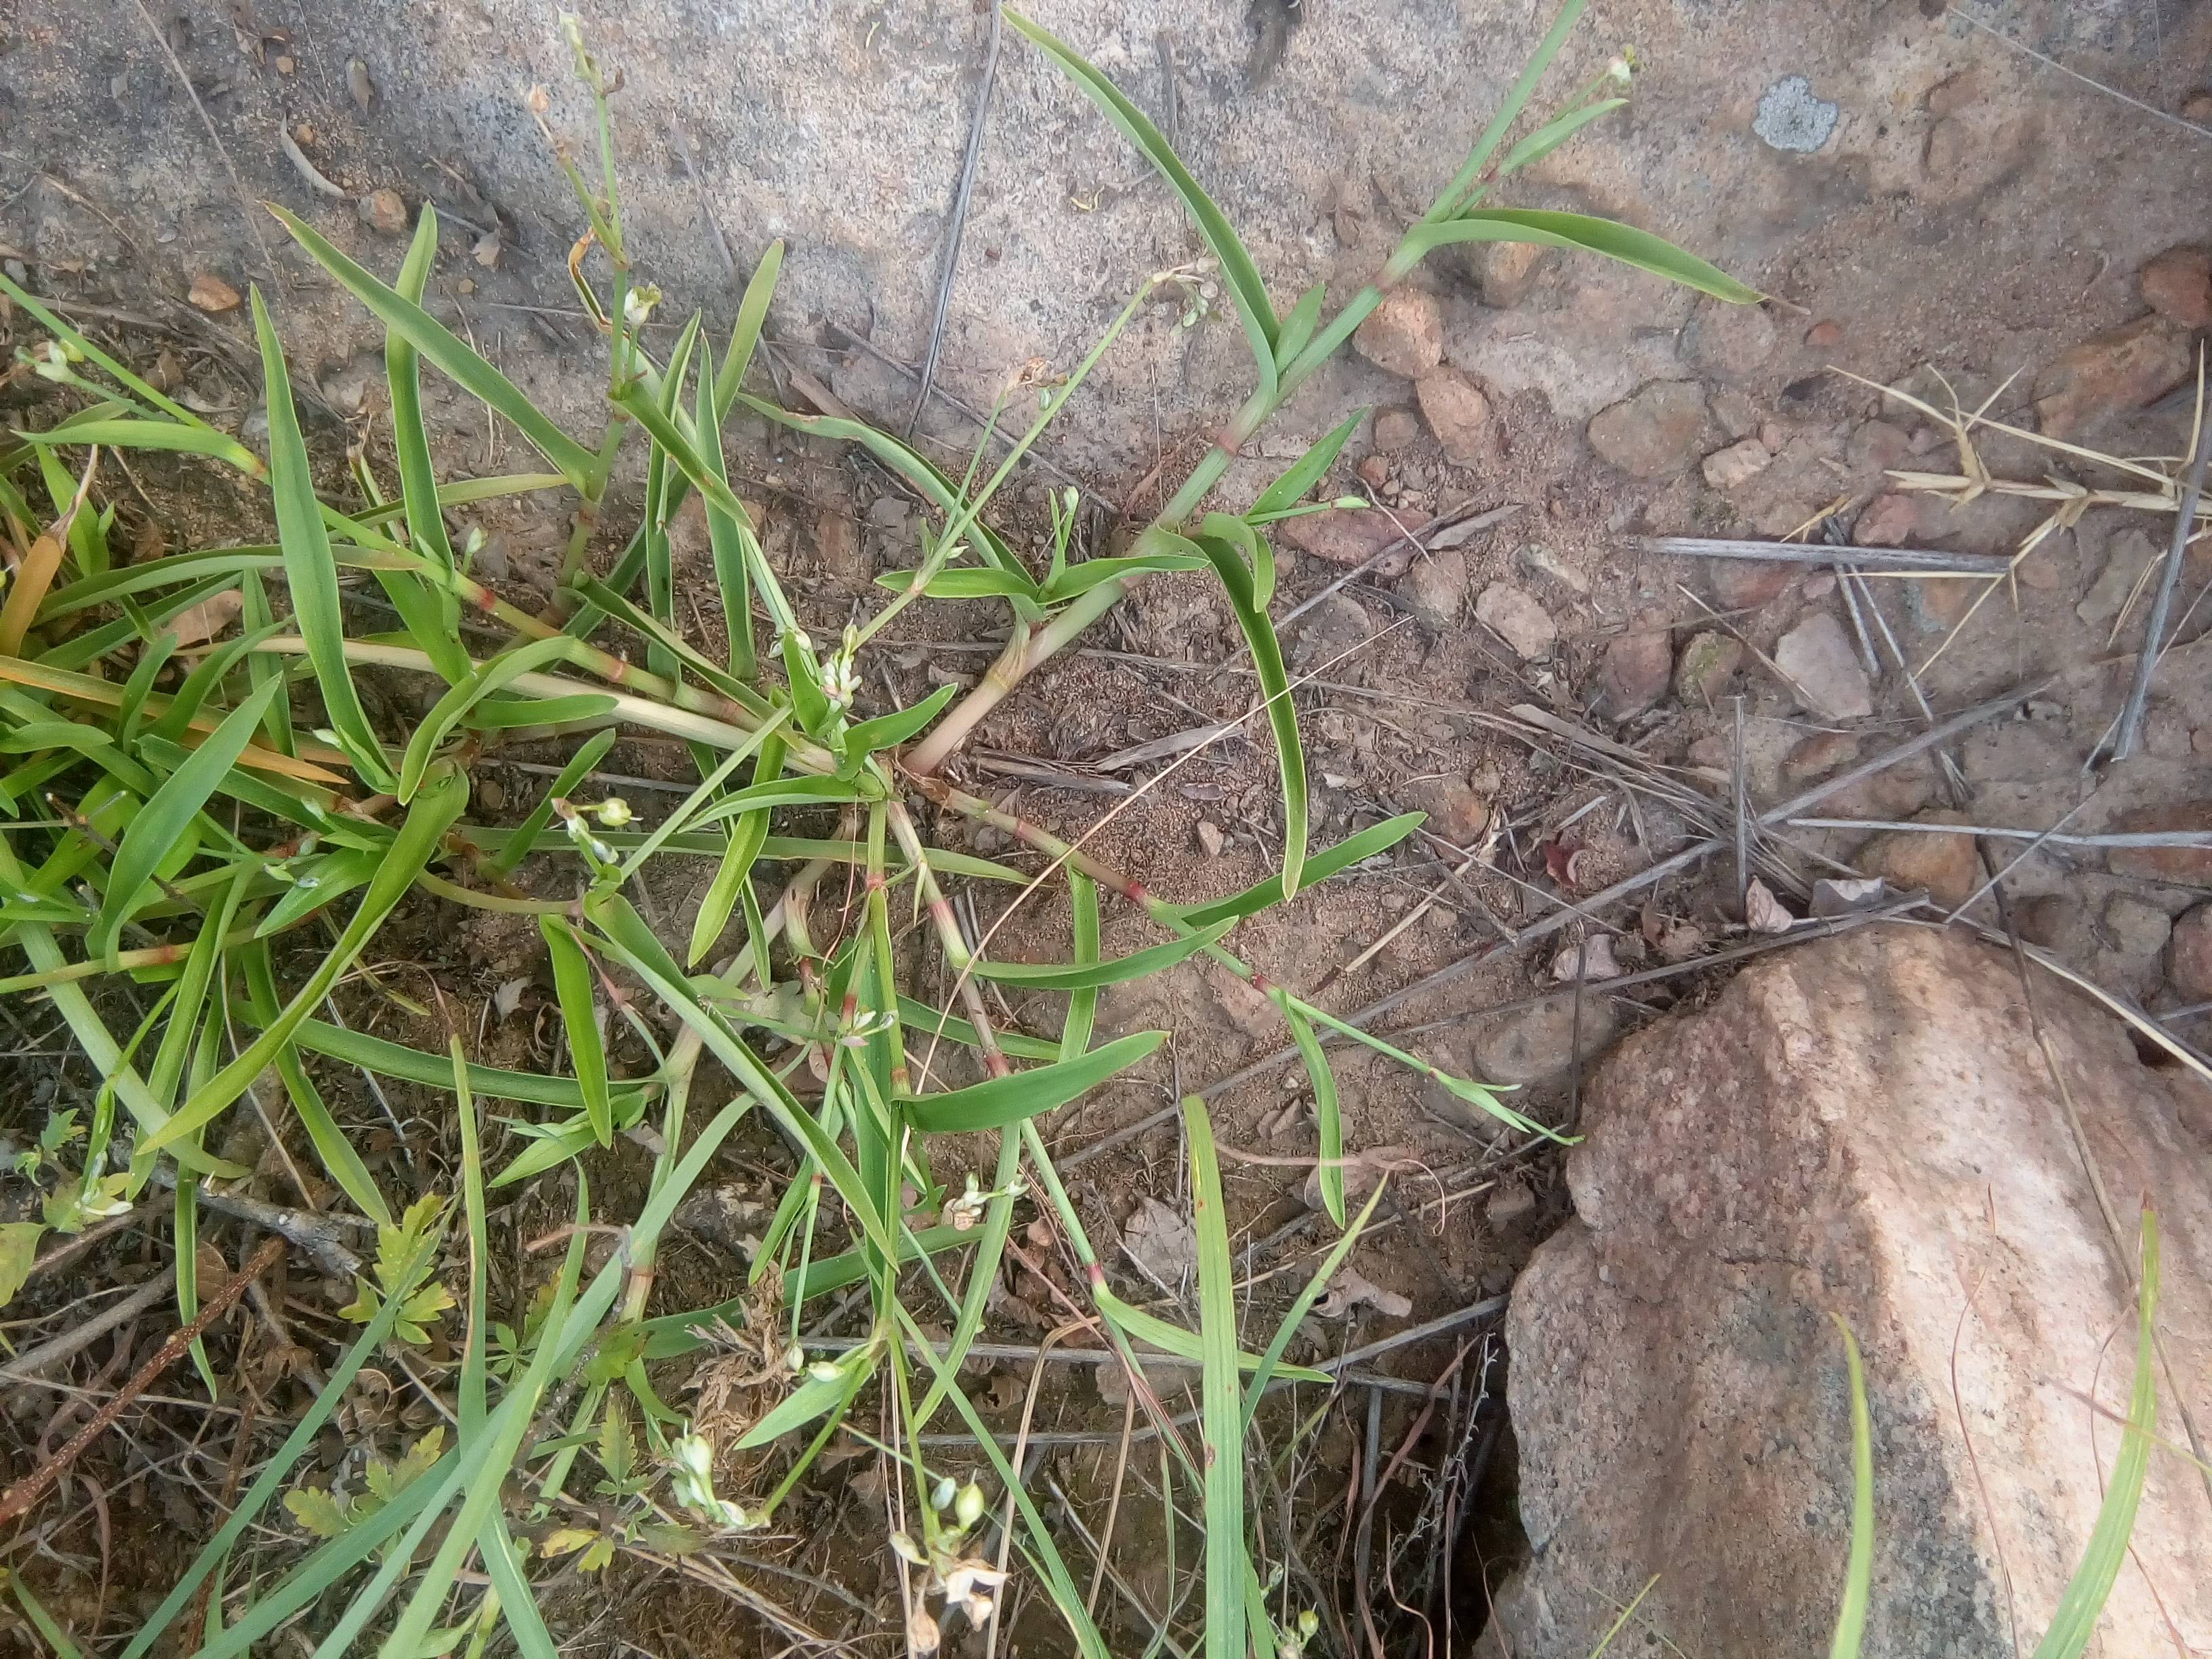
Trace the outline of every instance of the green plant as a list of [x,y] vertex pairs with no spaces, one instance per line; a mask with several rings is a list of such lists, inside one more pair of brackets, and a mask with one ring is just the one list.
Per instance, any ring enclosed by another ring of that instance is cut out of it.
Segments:
[[[1084,1272],[1083,1292],[1206,1519],[1205,1644],[1220,1659],[1296,1646],[1313,1632],[1257,1567],[1244,1520],[1245,1448],[1268,1385],[1327,1379],[1283,1362],[1288,1340],[1374,1210],[1347,1213],[1342,1125],[1323,1032],[1409,1065],[1522,1133],[1545,1133],[1479,1082],[1446,1075],[1258,974],[1227,943],[1238,924],[1409,835],[1417,814],[1312,850],[1296,703],[1271,620],[1273,522],[1305,510],[1353,427],[1338,427],[1242,513],[1198,512],[1232,455],[1422,256],[1448,242],[1500,238],[1587,248],[1733,300],[1751,291],[1653,237],[1601,220],[1480,207],[1490,188],[1617,105],[1623,63],[1498,155],[1582,6],[1571,0],[1462,170],[1371,285],[1324,324],[1319,289],[1280,317],[1229,224],[1141,114],[1060,41],[1014,18],[1165,173],[1191,211],[1254,351],[1259,386],[1127,557],[1070,561],[1074,501],[1056,500],[1048,566],[1036,573],[985,520],[1004,484],[1152,292],[1194,282],[1192,269],[1157,272],[1064,380],[1028,387],[1036,410],[1002,462],[956,479],[896,438],[855,422],[790,414],[744,390],[781,256],[762,260],[720,354],[695,315],[659,356],[643,337],[659,295],[632,273],[613,171],[607,76],[563,21],[599,121],[596,179],[554,142],[590,228],[569,269],[609,348],[608,416],[595,444],[574,439],[422,305],[439,233],[429,210],[389,283],[279,209],[284,228],[386,330],[395,498],[363,461],[344,508],[318,494],[274,319],[252,297],[270,424],[266,460],[154,386],[12,282],[0,288],[52,337],[30,365],[82,401],[0,454],[1,503],[20,558],[0,618],[0,936],[26,963],[0,991],[46,997],[102,1081],[66,1226],[137,1194],[173,1164],[179,1306],[192,1310],[199,1178],[243,1174],[209,1144],[227,1112],[272,1071],[327,1177],[378,1233],[378,1255],[345,1316],[363,1327],[309,1411],[125,1655],[139,1659],[211,1581],[278,1491],[315,1547],[236,1613],[214,1595],[202,1655],[240,1654],[312,1604],[331,1614],[316,1653],[338,1654],[378,1629],[380,1653],[409,1658],[505,1632],[525,1655],[551,1656],[532,1561],[669,1554],[711,1533],[769,1524],[869,1388],[879,1389],[921,1507],[909,1623],[918,1644],[936,1628],[923,1593],[988,1617],[999,1571],[971,1553],[983,1496],[924,1455],[920,1432],[946,1404],[975,1434],[1019,1518],[1013,1543],[1086,1654],[1106,1648],[1066,1560],[957,1379],[1000,1272],[1015,1205],[1034,1195]],[[1286,847],[1277,873],[1226,901],[1181,906],[933,775],[986,707],[1152,572],[1212,570],[1250,646],[1279,766]],[[1186,1117],[1199,1211],[1200,1321],[1194,1333],[1114,1294],[1036,1120],[1146,1060],[1164,1032],[1091,1041],[1098,990],[1202,955],[1265,991],[1303,1054],[1316,1092],[1322,1196],[1341,1237],[1261,1355],[1240,1346],[1211,1127],[1194,1102]],[[806,633],[730,482],[720,429],[738,402],[802,430],[861,445],[924,500],[933,517],[888,605],[825,645]],[[332,1000],[401,904],[421,900],[534,918],[549,953],[568,1061],[563,1073],[519,1073],[352,1030]],[[658,1249],[672,1214],[744,1119],[758,1112],[799,1155],[756,1258],[754,1295],[715,1308],[652,1316]],[[294,1481],[298,1460],[373,1354],[424,1341],[461,1308],[453,1441],[422,1440],[344,1504]],[[110,451],[204,458],[268,490],[277,540],[117,562],[94,487]],[[311,1081],[313,1056],[452,1095],[459,1134],[468,1290],[457,1299],[441,1275],[452,1195],[385,1192]],[[1017,629],[988,692],[865,714],[863,654],[885,622],[927,596],[1001,599]],[[718,1321],[747,1324],[774,1395],[735,1443],[787,1445],[779,1480],[738,1501],[716,1491],[718,1447],[657,1395],[649,1366],[700,1347]],[[534,615],[477,580],[446,515],[502,497],[560,489],[578,503],[556,604]],[[565,1169],[576,1208],[558,1271],[515,1323],[489,1318],[488,1192]],[[942,887],[948,878],[1068,890],[1073,946],[1064,963],[1008,964],[963,938]],[[550,471],[440,481],[420,406],[425,362],[479,399],[531,444]],[[620,798],[577,801],[618,727],[681,740],[697,762],[697,787],[648,830]],[[471,815],[471,769],[508,744],[581,738],[550,790],[511,826]],[[691,494],[704,507],[727,642],[711,653],[679,626],[668,526]],[[1040,877],[931,846],[903,803],[909,785],[949,811],[998,824],[1048,862]],[[714,874],[684,939],[672,945],[631,902],[647,868],[672,857],[711,859]],[[592,1207],[586,1155],[634,1129],[657,1144],[643,1205],[618,1224]],[[643,515],[610,569],[585,558],[616,465],[634,437],[646,445]],[[947,1006],[917,1001],[898,981],[893,900],[923,912],[956,988]],[[1143,1382],[1137,1344],[1201,1364],[1203,1443],[1193,1448]],[[804,1353],[800,1310],[846,1285],[866,1287],[868,1334],[842,1358]],[[1066,999],[1057,1041],[996,1033],[977,984],[992,980]],[[999,1140],[993,1182],[951,1194],[933,1170],[937,1138],[981,1131]],[[377,720],[360,677],[406,674],[444,689],[411,731]],[[1100,956],[1099,888],[1141,908],[1164,939],[1117,959]],[[833,871],[861,883],[854,924],[817,936],[806,901]],[[955,1088],[910,1060],[908,1040],[971,1048],[984,1077]],[[495,1172],[482,1160],[477,1100],[509,1102],[520,1150]],[[348,607],[366,577],[399,620],[389,634],[362,629]],[[643,1076],[617,1076],[601,1018],[653,1056]],[[106,1024],[127,986],[155,998],[126,1042]],[[483,658],[459,643],[465,612],[507,636]],[[472,1558],[487,1587],[458,1625],[447,1618]],[[619,1224],[622,1249],[587,1273],[585,1238]],[[599,1469],[588,1517],[571,1493],[583,1458]],[[711,1081],[729,1092],[701,1126],[690,1096]],[[278,945],[306,931],[324,942],[308,966]],[[236,635],[204,625],[216,601],[236,605]],[[922,1328],[945,1316],[954,1334],[941,1353]],[[595,247],[610,273],[604,295],[585,273]]]

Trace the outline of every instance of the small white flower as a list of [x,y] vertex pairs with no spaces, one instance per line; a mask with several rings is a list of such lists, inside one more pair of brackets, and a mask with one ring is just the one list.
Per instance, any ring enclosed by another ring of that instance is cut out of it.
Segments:
[[963,1530],[975,1525],[984,1512],[988,1502],[979,1485],[971,1480],[961,1488],[954,1498],[954,1513],[956,1520]]

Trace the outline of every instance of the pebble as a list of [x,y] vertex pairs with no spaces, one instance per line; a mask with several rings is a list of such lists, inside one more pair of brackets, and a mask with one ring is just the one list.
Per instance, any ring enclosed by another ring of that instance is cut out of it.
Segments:
[[1220,855],[1225,843],[1223,832],[1209,820],[1200,819],[1195,827],[1196,840],[1207,857],[1215,859]]
[[506,805],[506,793],[502,786],[495,780],[486,779],[477,786],[473,793],[476,803],[489,811],[497,811]]
[[1578,596],[1586,596],[1590,589],[1589,580],[1581,572],[1560,558],[1552,549],[1541,543],[1530,542],[1519,547],[1516,555],[1516,562],[1526,574],[1555,581]]
[[1536,1207],[1535,1197],[1528,1188],[1515,1181],[1508,1181],[1492,1192],[1486,1201],[1485,1214],[1487,1224],[1493,1231],[1501,1231],[1513,1226],[1529,1215]]
[[1354,333],[1353,346],[1366,359],[1384,371],[1415,380],[1439,364],[1443,350],[1442,308],[1435,296],[1423,289],[1403,283],[1391,290]]
[[1806,332],[1804,342],[1807,346],[1820,349],[1830,349],[1840,343],[1844,337],[1844,331],[1841,325],[1831,319],[1825,319],[1813,325]]
[[1911,543],[1919,530],[1919,505],[1912,497],[1895,492],[1876,496],[1860,514],[1853,527],[1853,543],[1861,546],[1905,546]]
[[902,498],[896,495],[887,495],[879,498],[871,504],[867,513],[867,521],[872,527],[889,531],[901,530],[905,527],[911,515],[910,505]]
[[2089,434],[2117,416],[2143,407],[2185,381],[2193,371],[2195,361],[2187,331],[2154,313],[2097,335],[2061,354],[2036,378],[2034,406],[2044,434],[2069,440]]
[[1389,479],[1390,464],[1387,457],[1378,453],[1364,457],[1356,469],[1357,475],[1373,489],[1381,489]]
[[1272,532],[1277,540],[1334,565],[1358,566],[1400,538],[1401,532],[1388,514],[1370,509],[1311,512],[1278,521]]
[[1433,631],[1444,631],[1456,623],[1468,589],[1468,575],[1464,554],[1457,547],[1434,550],[1417,558],[1398,586],[1398,592],[1407,601],[1417,620]]
[[1856,471],[1879,471],[1896,465],[1908,453],[1911,436],[1902,428],[1879,419],[1863,422],[1852,433],[1846,445],[1846,462]]
[[2101,631],[2115,620],[2134,591],[2145,567],[2159,556],[2159,550],[2144,531],[2132,527],[2113,534],[2108,544],[2106,562],[2096,580],[2075,608],[2075,615],[2082,622]]
[[2200,905],[2186,912],[2172,924],[2166,950],[2166,976],[2172,989],[2186,1003],[2212,1000],[2212,905]]
[[1621,633],[1608,644],[1600,675],[1605,711],[1614,720],[1626,720],[1655,707],[1667,692],[1674,662],[1668,633],[1663,628]]
[[[2116,848],[2108,851],[2107,866],[2114,874],[2154,878],[2199,886],[2212,886],[2212,848],[2182,847],[2179,848]],[[2172,831],[2212,831],[2212,800],[2200,799],[2140,808],[2123,814],[2110,827],[2118,832]]]
[[856,588],[866,584],[872,575],[872,562],[863,546],[854,521],[842,512],[824,507],[816,514],[813,529],[816,550],[828,573],[836,582],[847,588]]
[[1489,825],[1492,810],[1492,792],[1480,788],[1473,779],[1455,775],[1421,780],[1407,792],[1415,807],[1427,814],[1427,830],[1455,847],[1470,848],[1477,842]]
[[1781,595],[1794,580],[1796,567],[1781,561],[1741,560],[1717,559],[1709,562],[1709,586],[1723,609],[1735,611],[1759,607]]
[[1825,732],[1814,733],[1794,746],[1784,759],[1783,768],[1784,778],[1794,784],[1809,782],[1826,776],[1856,761],[1862,750],[1861,740],[1854,734],[1844,732]]
[[396,190],[383,186],[361,198],[357,204],[357,212],[362,222],[381,234],[396,237],[405,234],[409,228],[409,213],[404,200]]
[[1419,439],[1420,429],[1419,422],[1412,412],[1400,408],[1383,410],[1375,418],[1373,441],[1377,449],[1388,453],[1398,453],[1412,447]]
[[1744,646],[1732,636],[1714,630],[1697,633],[1685,646],[1673,678],[1677,696],[1689,708],[1713,708],[1742,663]]
[[2193,330],[2212,325],[2212,253],[2201,247],[2176,246],[2157,255],[2143,266],[2137,278],[2142,301],[2159,315],[2180,327]]
[[2182,118],[2201,126],[2212,127],[2212,90],[2200,90],[2191,94],[2185,99],[2179,112]]
[[1710,301],[1700,305],[1681,331],[1678,349],[1683,360],[1721,380],[1737,380],[1751,375],[1771,356],[1778,339],[1774,319],[1763,306]]
[[1497,447],[1492,401],[1474,379],[1457,368],[1441,367],[1424,374],[1416,383],[1416,396],[1423,416],[1449,458],[1463,465],[1478,465],[1495,459]]
[[1700,458],[1708,410],[1703,387],[1694,380],[1670,380],[1649,383],[1632,396],[1601,410],[1590,420],[1585,432],[1592,450],[1602,459],[1637,477],[1656,477],[1681,471]]
[[1757,406],[1747,394],[1732,386],[1716,392],[1711,401],[1713,412],[1725,435],[1732,441],[1753,435],[1758,431],[1760,422]]
[[2074,900],[2066,895],[2055,893],[2034,896],[2014,906],[2014,923],[2022,939],[2046,949],[2063,949],[2079,918],[2079,908]]
[[1505,582],[1493,582],[1484,589],[1476,602],[1476,617],[1498,635],[1525,660],[1535,660],[1548,656],[1558,638],[1558,628],[1542,605],[1526,590]]
[[2107,901],[2102,916],[2104,927],[2121,956],[2135,958],[2148,958],[2165,951],[2172,930],[2172,922],[2165,910],[2130,894],[2117,894]]
[[1701,469],[1707,484],[1717,490],[1729,491],[1741,488],[1765,470],[1772,462],[1772,454],[1757,437],[1746,438],[1705,458]]
[[1340,592],[1328,596],[1297,621],[1289,654],[1293,665],[1305,668],[1331,660],[1360,646],[1372,632],[1364,611],[1357,601]]
[[1923,634],[1946,635],[1964,619],[1980,597],[1983,584],[1967,580],[1940,580],[1904,582],[1906,611],[1915,628]]
[[194,307],[210,314],[222,313],[236,308],[241,304],[241,296],[235,289],[218,276],[204,272],[193,276],[186,296]]
[[1476,1036],[1471,1051],[1477,1080],[1501,1084],[1531,1084],[1565,1073],[1578,1050],[1585,1060],[1610,1040],[1615,1026],[1609,998],[1582,995],[1578,1042],[1576,1019],[1577,994],[1571,990],[1554,994],[1486,1025]]
[[1547,260],[1549,250],[1539,245],[1513,242],[1491,242],[1474,245],[1463,257],[1463,264],[1475,283],[1479,298],[1485,306],[1499,309],[1512,308],[1526,297]]
[[[1948,909],[1964,902],[1981,884],[1983,876],[1974,840],[1971,836],[1893,830],[1875,836],[1852,860],[1868,874],[1881,877],[1899,890],[1925,890],[1936,904]],[[1936,812],[1923,815],[1914,822],[1949,823],[1963,822],[1956,814]]]
[[1822,611],[1805,618],[1781,637],[1775,648],[1775,660],[1789,680],[1799,690],[1811,712],[1822,718],[1838,720],[1863,717],[1872,713],[1872,701],[1865,672],[1840,623],[1832,614]]

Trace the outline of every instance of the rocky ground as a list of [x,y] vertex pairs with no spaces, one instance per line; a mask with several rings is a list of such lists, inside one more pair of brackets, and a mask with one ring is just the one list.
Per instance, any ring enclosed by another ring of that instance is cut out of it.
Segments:
[[[1249,931],[1251,959],[1347,1011],[1428,984],[1382,1020],[1419,1052],[1514,1085],[1547,1121],[1573,1122],[1591,1069],[1617,1035],[1711,995],[1735,957],[1815,910],[1814,881],[1871,875],[1996,927],[1995,875],[2021,935],[2188,1042],[2212,993],[2212,850],[2104,847],[1985,833],[2212,829],[2212,703],[2202,550],[2189,557],[2139,756],[2108,769],[2087,764],[2125,693],[2173,515],[2149,503],[2190,440],[2191,384],[2212,306],[2202,201],[2212,171],[2212,11],[2126,3],[1624,0],[1589,19],[1557,75],[1573,85],[1627,41],[1641,51],[1635,100],[1515,186],[1510,204],[1607,212],[1678,240],[1773,296],[1728,308],[1587,258],[1510,247],[1435,259],[1246,452],[1224,490],[1243,501],[1322,431],[1366,410],[1330,489],[1374,503],[1284,526],[1280,596],[1325,836],[1420,805],[1431,838]],[[563,269],[577,215],[521,99],[544,82],[554,131],[588,142],[551,17],[491,0],[427,8],[84,2],[0,15],[0,253],[10,274],[121,338],[189,404],[252,435],[259,392],[240,295],[256,282],[272,301],[325,445],[376,444],[381,339],[250,202],[277,200],[380,270],[425,203],[446,227],[431,305],[575,431],[596,430],[604,373]],[[594,51],[627,77],[616,106],[632,247],[678,318],[696,304],[726,326],[739,283],[771,240],[789,246],[762,389],[799,405],[805,380],[893,428],[911,412],[989,30],[975,8],[648,1],[585,17]],[[1035,10],[1131,91],[1243,228],[1277,296],[1364,281],[1452,167],[1549,15],[1510,3],[1073,6]],[[1174,898],[1216,896],[1256,878],[1275,848],[1271,757],[1231,742],[1130,805],[1152,743],[1246,711],[1235,626],[1208,580],[1158,579],[984,726],[962,765],[968,781],[1066,833],[1123,805],[1092,847]],[[1033,51],[1003,40],[922,445],[957,467],[1011,373],[1071,364],[1146,273],[1197,251],[1169,193]],[[1353,1060],[1342,1071],[1355,1143],[1404,1148],[1443,1174],[1417,1211],[1419,1250],[1377,1243],[1354,1263],[1401,1313],[1353,1304],[1333,1346],[1498,1294],[1572,1202],[1557,1159],[1504,1142],[1393,1066]],[[1040,529],[1044,489],[1079,483],[1099,550],[1155,510],[1243,392],[1238,331],[1182,295],[1142,314],[1016,486],[1012,519]],[[909,507],[848,452],[733,422],[732,460],[811,623],[835,629],[915,548]],[[1189,969],[1108,1000],[1101,1025],[1174,1024],[1176,1060],[1154,1085],[1219,1085],[1227,1133],[1283,1155],[1307,1149],[1310,1109],[1273,1058],[1279,1033],[1243,984]],[[1753,825],[1745,847],[1595,908],[1614,883],[1897,748],[1943,715],[2003,693],[2005,708],[1949,744],[1847,785],[1799,815],[1862,826]],[[998,612],[941,606],[895,641],[897,695],[974,677],[997,644]],[[544,593],[568,523],[552,502],[485,516],[478,573],[522,600]],[[539,969],[532,932],[426,927],[423,950],[486,1004]],[[1083,1199],[1109,1237],[1176,1189],[1170,1144],[1118,1146]],[[190,545],[258,508],[222,494],[123,503],[141,548]],[[444,464],[457,473],[520,465],[518,443],[454,393],[430,388]],[[1838,548],[1833,566],[1680,557],[1641,537],[1797,538]],[[1240,1165],[1230,1186],[1239,1223],[1270,1237],[1303,1213],[1295,1176]],[[1838,574],[1900,546],[2007,560],[2003,579]],[[1111,1091],[1054,1129],[1066,1153],[1156,1109],[1158,1086]],[[543,787],[527,767],[487,772],[491,811]],[[1486,1477],[1486,1515],[1511,1512],[1510,1440]],[[1119,1404],[1073,1395],[1062,1425],[1119,1422]],[[1469,1534],[1487,1563],[1522,1550],[1505,1527]],[[1047,918],[1006,944],[1048,957],[1060,937]],[[659,776],[668,757],[625,747],[610,765]],[[1401,1356],[1425,1379],[1452,1357],[1440,1342]],[[1121,917],[1109,951],[1150,937]]]

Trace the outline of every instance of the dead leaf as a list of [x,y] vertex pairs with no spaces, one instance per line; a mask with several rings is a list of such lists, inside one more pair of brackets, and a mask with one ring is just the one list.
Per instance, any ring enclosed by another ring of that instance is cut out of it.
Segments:
[[1147,1277],[1166,1287],[1180,1285],[1185,1275],[1196,1270],[1198,1245],[1193,1224],[1176,1211],[1147,1194],[1139,1198],[1136,1212],[1123,1226],[1121,1243],[1125,1253]]
[[234,287],[213,274],[204,272],[194,276],[188,290],[188,299],[194,307],[211,314],[225,313],[237,308],[241,304],[241,296]]
[[1881,878],[1843,880],[1822,879],[1814,882],[1811,912],[1814,917],[1827,918],[1870,908],[1881,902],[1890,893],[1886,883]]
[[215,638],[239,617],[243,606],[243,593],[236,588],[225,590],[176,614],[167,624],[167,630],[174,635],[179,647],[188,647]]
[[1009,1409],[1021,1402],[1026,1391],[1023,1382],[1011,1371],[1001,1370],[992,1373],[986,1385],[986,1401],[990,1408],[1002,1411]]
[[495,991],[494,1009],[496,1018],[502,1023],[516,1012],[531,981],[526,976],[502,981]]
[[1662,958],[1669,963],[1678,963],[1702,953],[1707,941],[1705,929],[1694,923],[1684,920],[1668,922],[1658,941],[1657,948]]
[[1766,934],[1778,934],[1787,932],[1794,924],[1795,920],[1759,878],[1753,878],[1748,884],[1746,896],[1746,923],[1752,932]]
[[1554,983],[1571,984],[1579,979],[1586,981],[1605,980],[1620,976],[1621,973],[1611,934],[1598,933],[1581,943],[1568,945],[1558,952],[1552,965],[1552,977]]
[[476,262],[483,268],[489,269],[497,267],[502,254],[504,245],[497,230],[487,232],[477,239],[472,246],[472,254]]
[[1340,1318],[1362,1304],[1369,1306],[1387,1317],[1401,1318],[1410,1316],[1413,1303],[1406,1297],[1376,1285],[1347,1264],[1340,1267],[1332,1279],[1328,1291],[1314,1304],[1314,1310],[1324,1317]]

